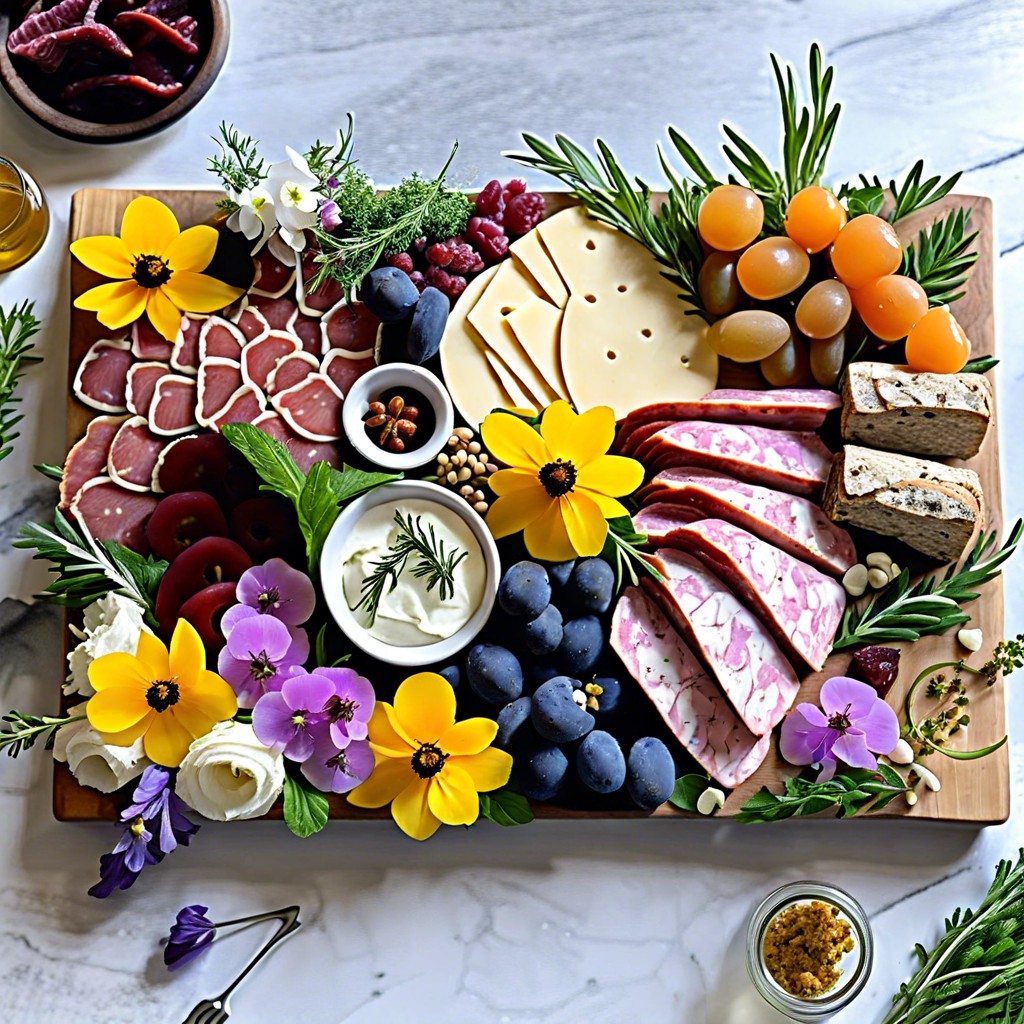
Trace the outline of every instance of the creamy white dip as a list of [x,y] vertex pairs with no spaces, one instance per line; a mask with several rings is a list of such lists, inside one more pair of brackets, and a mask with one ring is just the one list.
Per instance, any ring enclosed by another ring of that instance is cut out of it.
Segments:
[[[482,602],[485,588],[485,564],[480,546],[469,526],[456,512],[431,501],[410,500],[399,503],[383,503],[367,510],[357,521],[342,547],[341,564],[343,595],[357,622],[375,639],[399,647],[424,646],[447,639],[464,626]],[[405,518],[418,516],[425,532],[432,526],[438,541],[444,541],[445,552],[466,551],[467,555],[454,569],[454,593],[442,600],[439,585],[428,591],[426,578],[415,576],[411,570],[420,561],[415,552],[411,555],[394,589],[390,590],[390,579],[385,585],[372,625],[366,608],[355,608],[361,599],[363,582],[373,573],[376,562],[386,555],[398,538],[399,528],[395,521],[396,510]]]

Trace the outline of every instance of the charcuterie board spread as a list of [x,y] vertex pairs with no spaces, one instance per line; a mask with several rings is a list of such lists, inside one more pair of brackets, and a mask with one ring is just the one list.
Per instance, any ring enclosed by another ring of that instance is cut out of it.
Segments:
[[[389,817],[414,839],[483,817],[511,826],[542,817],[731,817],[750,824],[815,813],[995,824],[1010,811],[1003,675],[1019,664],[1018,641],[1004,641],[1000,571],[1021,530],[1002,531],[996,408],[990,205],[914,168],[903,183],[820,184],[838,108],[827,105],[831,73],[812,49],[809,132],[791,80],[779,75],[786,118],[783,171],[775,173],[750,147],[725,151],[738,178],[716,176],[674,128],[666,192],[627,177],[600,139],[594,156],[559,135],[552,145],[527,134],[520,164],[559,180],[565,191],[535,191],[516,178],[466,194],[416,174],[381,192],[351,158],[352,129],[268,167],[253,140],[225,126],[212,166],[225,191],[82,190],[73,197],[68,445],[55,526],[26,526],[23,543],[56,564],[51,595],[70,606],[64,718],[21,724],[56,739],[55,814],[64,821],[123,817],[128,846],[151,826],[148,791],[165,794],[162,806],[221,820],[282,817],[299,836],[320,830],[328,818]],[[100,886],[130,885],[139,873],[115,850]]]

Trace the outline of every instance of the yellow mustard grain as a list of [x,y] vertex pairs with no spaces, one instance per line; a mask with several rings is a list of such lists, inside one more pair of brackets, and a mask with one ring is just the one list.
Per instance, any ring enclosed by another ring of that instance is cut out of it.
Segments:
[[767,928],[763,944],[764,962],[770,974],[785,991],[799,998],[812,998],[825,994],[836,985],[843,973],[837,966],[843,955],[853,950],[854,946],[850,923],[839,917],[840,909],[817,899],[806,903],[793,904],[776,915]]

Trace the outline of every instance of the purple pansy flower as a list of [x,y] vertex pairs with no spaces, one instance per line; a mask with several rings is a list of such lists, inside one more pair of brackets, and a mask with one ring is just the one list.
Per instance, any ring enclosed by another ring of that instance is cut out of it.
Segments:
[[[236,587],[236,599],[242,605],[278,619],[288,625],[297,626],[305,623],[315,609],[316,600],[314,587],[308,576],[292,567],[281,558],[272,558],[262,565],[250,568],[243,573]],[[224,627],[226,631],[231,628],[230,624]]]
[[826,681],[821,689],[819,698],[821,707],[805,703],[797,705],[781,724],[780,751],[784,759],[795,765],[821,765],[820,781],[827,781],[834,776],[838,759],[853,767],[872,769],[877,767],[877,754],[886,754],[893,750],[899,738],[899,726],[896,713],[869,684],[838,675]]
[[209,908],[198,904],[184,907],[178,913],[164,950],[163,959],[169,970],[175,970],[199,956],[214,940],[216,933],[216,926],[205,916]]
[[330,739],[338,749],[345,749],[352,740],[366,740],[368,733],[368,723],[374,709],[375,695],[372,683],[352,669],[342,668],[317,668],[315,673],[331,680],[335,686],[335,693],[330,697],[321,710],[330,726]]
[[250,608],[246,608],[247,615],[234,623],[230,631],[225,630],[227,639],[218,656],[218,672],[235,690],[240,708],[251,708],[267,692],[279,690],[286,679],[302,672],[301,664],[310,656],[308,638],[304,630],[287,626],[280,620],[269,615],[260,615]]
[[257,738],[269,748],[299,763],[304,762],[312,754],[318,737],[314,733],[329,733],[327,720],[323,710],[336,692],[335,682],[325,676],[315,673],[305,673],[285,679],[279,692],[266,693],[258,700],[253,710],[252,725]]
[[327,201],[321,205],[319,213],[321,225],[323,231],[329,233],[340,227],[342,220],[338,203],[334,201]]
[[308,781],[317,789],[323,792],[345,793],[362,783],[374,769],[375,758],[367,740],[351,740],[340,750],[331,737],[331,733],[322,728],[314,731],[314,745],[311,755],[302,763],[301,770]]

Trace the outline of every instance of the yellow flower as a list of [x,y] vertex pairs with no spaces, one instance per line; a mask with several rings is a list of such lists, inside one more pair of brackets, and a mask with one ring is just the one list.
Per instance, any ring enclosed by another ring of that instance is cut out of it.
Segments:
[[428,839],[442,823],[449,825],[471,825],[479,814],[479,793],[498,789],[508,781],[512,764],[511,755],[490,747],[497,733],[497,722],[482,717],[455,722],[456,700],[452,686],[439,674],[424,672],[409,677],[398,687],[393,705],[378,701],[369,723],[369,742],[375,756],[375,769],[367,780],[348,794],[349,802],[358,807],[377,808],[390,803],[393,819],[408,836],[420,840]]
[[175,627],[169,650],[161,641],[146,631],[140,633],[136,654],[112,653],[96,659],[89,667],[89,679],[96,692],[85,707],[88,721],[111,744],[128,746],[142,736],[146,755],[154,762],[165,767],[178,767],[194,738],[207,734],[217,722],[231,718],[237,710],[236,696],[230,685],[215,673],[205,669],[205,650],[196,628],[181,618]]
[[120,236],[90,236],[71,243],[71,253],[90,269],[115,281],[94,287],[74,300],[77,308],[96,312],[100,322],[111,330],[127,326],[146,313],[155,329],[168,341],[174,341],[179,331],[183,311],[205,313],[221,309],[237,299],[243,291],[202,273],[214,257],[218,235],[213,227],[202,225],[181,231],[174,215],[166,205],[150,197],[143,196],[132,201],[124,211]]
[[635,490],[643,480],[643,467],[633,459],[606,454],[614,439],[615,421],[612,409],[602,405],[579,415],[564,401],[556,401],[544,411],[539,433],[517,417],[503,413],[488,414],[481,427],[485,448],[510,468],[497,471],[487,481],[498,497],[485,518],[494,537],[501,538],[523,530],[525,546],[534,557],[549,561],[565,561],[578,556],[593,556],[601,552],[608,532],[607,519],[629,515],[628,510],[616,499]]

